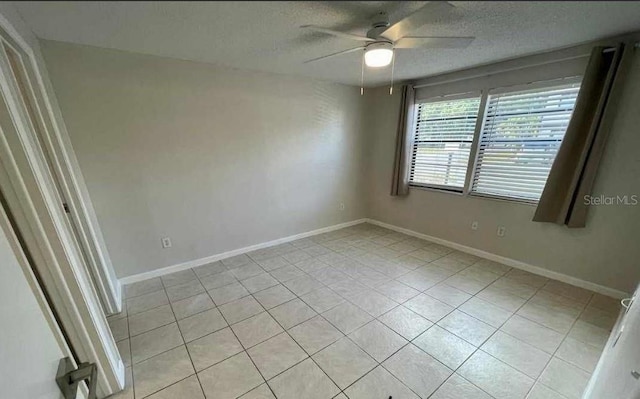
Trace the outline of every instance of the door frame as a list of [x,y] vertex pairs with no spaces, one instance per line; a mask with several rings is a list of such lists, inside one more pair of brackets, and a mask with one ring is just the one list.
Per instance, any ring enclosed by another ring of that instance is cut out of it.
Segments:
[[[69,225],[60,199],[55,189],[52,174],[45,162],[43,151],[28,124],[29,119],[19,101],[21,97],[16,88],[8,61],[2,56],[0,60],[0,100],[7,104],[0,111],[5,114],[0,116],[0,186],[9,212],[32,259],[34,271],[53,311],[57,316],[57,321],[78,361],[95,363],[98,367],[98,396],[103,397],[119,391],[124,387],[125,368],[110,330],[96,290],[86,269],[84,261]],[[40,90],[55,132],[48,132],[53,142],[61,144],[59,130],[55,129],[56,123],[40,74],[31,49],[4,17],[0,14],[0,27],[29,55],[29,62],[34,73],[38,75],[38,84],[33,87]],[[56,150],[66,153],[62,146]],[[6,222],[2,220],[2,227],[6,229]],[[78,194],[79,203],[84,203]]]
[[[81,172],[60,113],[55,111],[49,96],[51,88],[46,85],[32,48],[0,13],[0,38],[18,54],[29,84],[30,96],[33,101],[42,132],[42,151],[46,151],[51,159],[54,178],[58,181],[62,192],[63,200],[68,206],[71,221],[76,232],[77,240],[87,259],[87,267],[99,296],[101,304],[106,314],[119,313],[122,309],[122,292],[121,285],[114,272],[112,263],[92,204]],[[1,45],[0,51],[5,52]]]
[[[36,276],[33,266],[33,258],[25,247],[23,238],[15,226],[15,220],[8,211],[3,193],[0,191],[0,230],[2,230],[10,246],[30,288],[42,312],[43,317],[50,328],[56,342],[63,356],[68,357],[74,366],[77,366],[76,356],[69,344],[68,340],[60,326],[59,319],[51,307],[48,298],[43,290],[38,276]],[[86,398],[88,393],[87,386],[83,384],[79,385],[80,395]],[[0,173],[4,173],[4,170],[0,170]]]

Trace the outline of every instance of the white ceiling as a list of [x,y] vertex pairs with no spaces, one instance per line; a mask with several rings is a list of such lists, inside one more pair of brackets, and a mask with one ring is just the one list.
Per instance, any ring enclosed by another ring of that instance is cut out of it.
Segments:
[[[302,64],[305,60],[356,46],[357,42],[300,30],[299,25],[314,24],[364,35],[369,26],[371,16],[380,10],[389,11],[392,23],[420,7],[426,2],[325,2],[14,2],[15,6],[38,37],[48,39],[211,63],[230,67],[303,76],[356,85],[360,82],[360,54],[354,53],[310,64]],[[442,50],[404,50],[396,56],[395,79],[417,78],[489,62],[566,46],[640,29],[640,2],[506,2],[454,2],[456,10],[447,19],[430,21],[427,25],[415,31],[413,35],[452,36],[477,36],[468,49]],[[385,84],[390,78],[390,67],[382,70],[366,70],[365,75],[366,86]]]

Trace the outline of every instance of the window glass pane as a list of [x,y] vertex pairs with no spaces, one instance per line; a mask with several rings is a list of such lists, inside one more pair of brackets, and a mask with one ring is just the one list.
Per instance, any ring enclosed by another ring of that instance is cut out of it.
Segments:
[[413,155],[411,169],[410,182],[414,184],[432,186],[440,186],[461,190],[464,186],[467,173],[467,168],[477,117],[480,102],[480,98],[461,99],[417,104],[414,137]]
[[472,186],[472,192],[510,198],[536,201],[540,198],[550,170],[567,128],[572,114],[579,89],[579,83],[492,95],[489,95],[486,114],[480,138],[477,161]]

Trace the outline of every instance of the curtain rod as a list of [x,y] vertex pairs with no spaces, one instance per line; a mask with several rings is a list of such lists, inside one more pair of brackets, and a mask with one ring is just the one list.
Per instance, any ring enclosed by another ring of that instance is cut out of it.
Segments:
[[[475,74],[470,76],[449,79],[436,82],[414,85],[415,89],[451,83],[466,80],[484,77],[491,75],[519,70],[534,67],[542,66],[550,64],[573,60],[590,56],[590,53],[581,54],[557,59],[543,61],[526,65],[500,69],[494,71]],[[609,52],[615,50],[615,47],[608,47],[602,51],[605,52]],[[633,46],[635,48],[640,48],[640,42],[636,42]]]
[[540,66],[572,60],[589,56],[589,54],[582,54],[563,58],[544,61],[523,66],[516,66],[508,68],[504,68],[489,72],[483,72],[463,77],[449,79],[436,82],[420,84],[414,86],[415,89],[457,82],[472,79],[484,77],[496,74],[520,70],[523,69]]

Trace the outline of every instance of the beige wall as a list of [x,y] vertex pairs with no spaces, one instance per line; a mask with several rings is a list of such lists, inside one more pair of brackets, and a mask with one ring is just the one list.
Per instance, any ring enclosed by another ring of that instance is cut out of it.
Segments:
[[[365,217],[363,182],[364,130],[361,125],[363,101],[357,88],[289,77],[219,68],[211,65],[55,42],[43,41],[41,45],[52,82],[118,277],[124,277],[335,224]],[[162,236],[171,236],[173,248],[161,249]]]
[[[531,222],[535,206],[414,189],[408,198],[389,197],[399,97],[388,95],[388,88],[368,89],[363,101],[356,88],[288,77],[218,68],[210,65],[47,41],[41,43],[50,75],[119,278],[362,217],[372,218],[616,289],[631,291],[640,278],[640,247],[636,243],[640,234],[640,207],[598,207],[591,210],[587,229],[573,229]],[[637,55],[598,178],[594,195],[640,194],[640,138],[637,131],[640,119],[634,105],[640,103],[640,62]],[[169,235],[173,241],[172,249],[161,249],[160,238]],[[507,227],[506,237],[498,238],[495,233],[498,224]],[[469,229],[473,221],[479,221],[479,231]],[[347,210],[339,211],[339,203],[344,202]]]
[[[574,229],[548,224],[530,222],[535,210],[535,206],[412,188],[407,198],[389,197],[395,142],[395,128],[398,116],[399,96],[388,96],[388,89],[382,88],[368,92],[366,113],[367,117],[367,129],[372,145],[369,161],[368,213],[371,218],[548,269],[612,288],[631,292],[640,278],[640,206],[606,206],[594,207],[590,210],[587,229]],[[594,195],[640,195],[640,114],[637,109],[640,102],[640,55],[636,54],[617,116],[598,175]],[[497,237],[496,231],[498,225],[506,226],[506,237]],[[479,230],[473,231],[470,227],[473,221],[479,221]]]

